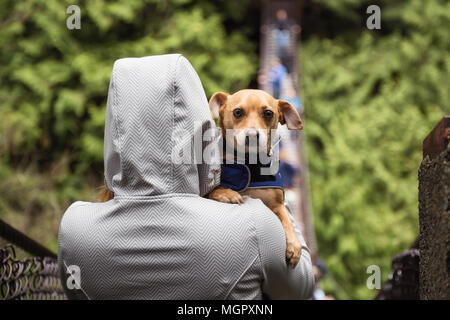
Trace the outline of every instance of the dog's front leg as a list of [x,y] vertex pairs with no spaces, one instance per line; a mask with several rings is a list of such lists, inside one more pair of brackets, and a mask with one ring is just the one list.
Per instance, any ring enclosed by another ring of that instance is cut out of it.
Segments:
[[300,259],[302,247],[301,243],[298,238],[293,225],[289,217],[289,213],[284,205],[280,205],[275,208],[273,208],[273,212],[277,215],[280,220],[286,235],[286,257],[290,265],[293,269],[296,266]]
[[240,204],[244,203],[244,200],[241,195],[237,192],[229,188],[217,187],[210,194],[209,192],[208,198],[214,200],[221,202],[229,203],[233,203]]

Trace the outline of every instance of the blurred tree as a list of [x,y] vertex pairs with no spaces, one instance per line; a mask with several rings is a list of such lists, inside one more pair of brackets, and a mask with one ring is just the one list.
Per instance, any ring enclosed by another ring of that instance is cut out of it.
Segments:
[[[219,90],[231,91],[247,86],[255,72],[255,47],[246,40],[246,34],[242,32],[226,33],[223,23],[229,3],[222,1],[213,6],[207,1],[199,2],[180,0],[84,1],[78,3],[81,9],[81,30],[67,30],[66,25],[66,8],[74,1],[46,0],[29,0],[25,1],[2,1],[0,5],[1,80],[0,103],[3,113],[0,131],[4,138],[0,146],[0,151],[13,159],[28,157],[41,161],[52,161],[60,157],[63,152],[82,153],[73,159],[79,165],[88,166],[102,163],[102,137],[105,101],[111,71],[114,60],[128,56],[142,56],[175,52],[181,52],[190,60],[200,75],[207,93]],[[247,1],[242,2],[244,8]]]
[[[318,240],[319,252],[327,261],[331,278],[324,280],[325,289],[339,298],[372,298],[377,293],[366,288],[367,267],[374,264],[381,267],[383,281],[388,277],[392,256],[408,248],[418,234],[417,170],[422,158],[421,142],[442,116],[450,111],[450,2],[437,0],[383,1],[368,1],[346,0],[342,1],[317,1],[324,9],[329,20],[320,20],[326,24],[336,16],[336,20],[344,20],[341,30],[334,28],[330,34],[326,25],[321,27],[321,39],[309,32],[301,50],[306,118],[307,154],[309,160],[315,224]],[[365,26],[365,8],[372,3],[381,6],[381,30],[368,30]]]
[[[233,91],[248,86],[256,72],[257,60],[255,44],[247,39],[257,36],[257,28],[252,28],[246,19],[249,8],[253,3],[249,0],[234,1],[152,0],[107,1],[103,0],[26,0],[22,1],[2,0],[0,6],[0,153],[0,217],[9,217],[25,229],[32,224],[29,216],[54,217],[51,233],[45,230],[36,236],[56,246],[55,235],[60,216],[68,204],[76,199],[95,199],[96,190],[92,187],[102,183],[103,159],[103,132],[107,90],[113,63],[118,58],[180,52],[189,59],[199,74],[208,97],[215,91]],[[67,7],[74,4],[81,8],[81,30],[70,30],[66,27]]]

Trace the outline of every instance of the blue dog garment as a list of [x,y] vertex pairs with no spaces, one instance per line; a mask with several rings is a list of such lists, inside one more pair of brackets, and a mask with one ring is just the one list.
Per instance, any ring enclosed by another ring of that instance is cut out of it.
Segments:
[[261,174],[261,169],[268,168],[270,164],[266,166],[259,164],[223,164],[222,167],[221,184],[222,186],[238,192],[246,190],[248,188],[283,188],[280,171],[279,171],[274,175]]

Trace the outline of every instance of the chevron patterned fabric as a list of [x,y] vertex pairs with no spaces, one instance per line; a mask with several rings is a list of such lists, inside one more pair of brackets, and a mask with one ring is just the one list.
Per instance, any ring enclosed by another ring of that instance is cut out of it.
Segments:
[[[116,61],[111,78],[106,116],[104,153],[106,186],[115,193],[115,198],[105,203],[76,202],[67,209],[60,224],[58,244],[58,262],[68,298],[89,299],[261,299],[264,295],[272,299],[296,299],[309,298],[313,290],[314,280],[309,253],[300,231],[296,229],[303,246],[302,257],[295,269],[288,268],[285,259],[285,236],[280,221],[260,200],[249,199],[242,205],[221,203],[201,197],[213,189],[220,182],[219,159],[213,164],[198,163],[198,154],[193,150],[191,163],[174,163],[171,156],[180,150],[190,150],[194,135],[214,127],[206,97],[199,78],[189,62],[182,55],[173,54],[138,58],[127,58]],[[69,272],[71,265],[79,268],[76,287],[70,285],[74,278]],[[204,151],[211,144],[203,142],[201,145]]]

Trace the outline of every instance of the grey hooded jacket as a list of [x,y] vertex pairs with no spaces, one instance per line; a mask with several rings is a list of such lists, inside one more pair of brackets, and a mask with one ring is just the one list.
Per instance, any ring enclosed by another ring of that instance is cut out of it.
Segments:
[[201,164],[196,153],[190,163],[173,163],[173,154],[191,146],[194,130],[203,132],[214,125],[200,80],[190,63],[181,55],[172,54],[139,58],[125,58],[115,62],[111,77],[107,106],[104,147],[105,183],[116,196],[106,203],[76,202],[67,209],[60,224],[58,244],[58,259],[63,284],[69,298],[106,299],[259,299],[264,296],[273,299],[299,299],[311,297],[314,281],[309,252],[299,231],[298,235],[303,245],[302,257],[295,269],[288,268],[285,259],[285,237],[280,221],[260,200],[250,199],[243,205],[221,203],[201,197],[213,189],[221,179],[217,164]]

